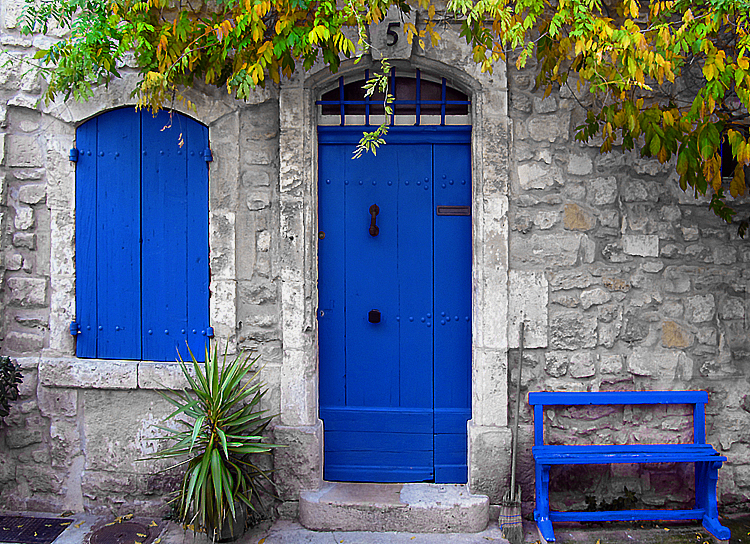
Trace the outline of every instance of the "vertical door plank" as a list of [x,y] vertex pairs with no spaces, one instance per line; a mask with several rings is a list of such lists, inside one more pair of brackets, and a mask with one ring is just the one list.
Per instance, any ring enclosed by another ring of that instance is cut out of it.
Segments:
[[79,152],[79,157],[76,166],[76,235],[75,239],[76,249],[76,318],[80,331],[76,338],[76,353],[78,357],[91,358],[97,357],[97,275],[96,264],[98,260],[96,239],[97,211],[97,141],[98,119],[94,118],[80,126],[76,132],[76,146]]
[[98,293],[97,307],[98,313],[98,358],[141,359],[140,335],[141,317],[140,278],[140,117],[130,107],[106,112],[98,117],[97,198],[97,258],[96,262]]
[[399,365],[401,406],[433,409],[433,352],[432,337],[435,324],[433,312],[432,185],[432,148],[429,144],[393,146],[398,149],[399,183],[398,208],[398,282],[401,326],[399,342]]
[[[398,312],[397,216],[395,175],[401,167],[394,146],[383,146],[376,156],[367,154],[356,160],[349,159],[343,164],[348,178],[345,182],[346,231],[346,320],[347,406],[398,407],[400,402],[398,347],[398,323],[395,318]],[[380,209],[375,221],[379,231],[377,236],[370,235],[371,215],[369,209],[374,204]],[[367,316],[371,310],[380,310],[382,320],[378,323],[370,323]],[[387,180],[395,182],[389,186]]]
[[162,111],[155,117],[142,110],[142,218],[143,240],[142,250],[143,342],[143,358],[147,360],[176,360],[179,351],[185,355],[187,332],[187,177],[187,165],[185,149],[179,145],[180,139],[184,139],[186,124],[182,116],[175,113],[170,121],[169,113]]
[[[435,334],[434,338],[435,406],[435,462],[437,483],[463,483],[467,481],[466,456],[466,422],[470,417],[471,379],[471,343],[472,223],[471,216],[435,216],[434,248]],[[434,144],[435,205],[471,206],[471,161],[469,144]],[[455,459],[463,460],[458,466]]]
[[346,391],[345,318],[345,287],[344,280],[346,255],[345,254],[345,223],[346,209],[344,203],[344,191],[345,171],[342,166],[348,159],[346,145],[321,145],[318,154],[319,176],[318,229],[319,233],[318,246],[319,271],[318,286],[318,296],[319,356],[321,363],[319,367],[319,390],[321,407],[336,407],[345,406]]

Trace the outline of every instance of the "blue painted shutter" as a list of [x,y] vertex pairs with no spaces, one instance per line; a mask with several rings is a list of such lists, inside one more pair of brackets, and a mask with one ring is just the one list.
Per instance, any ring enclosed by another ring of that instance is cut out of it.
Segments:
[[155,118],[148,113],[122,109],[105,113],[81,126],[77,132],[79,155],[77,170],[77,320],[79,329],[77,353],[81,357],[136,359],[171,361],[176,359],[178,349],[186,357],[186,339],[198,358],[202,360],[208,329],[208,207],[207,165],[201,154],[208,145],[206,128],[182,115],[162,113]]

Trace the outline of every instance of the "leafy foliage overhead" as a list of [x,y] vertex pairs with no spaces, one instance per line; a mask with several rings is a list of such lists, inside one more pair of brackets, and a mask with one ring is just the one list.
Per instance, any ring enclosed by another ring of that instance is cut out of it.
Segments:
[[[679,0],[642,2],[633,0],[451,0],[439,11],[432,0],[130,0],[30,0],[23,21],[25,32],[46,31],[49,24],[71,28],[67,38],[36,56],[48,69],[47,99],[62,93],[82,100],[92,96],[91,84],[109,82],[129,55],[134,55],[141,77],[137,91],[142,105],[158,109],[173,100],[180,86],[189,86],[199,79],[245,98],[256,85],[290,75],[299,63],[306,68],[321,60],[335,72],[343,58],[351,57],[367,47],[367,26],[381,21],[388,10],[419,11],[416,22],[403,25],[409,41],[436,44],[445,25],[459,25],[461,34],[473,48],[473,60],[490,72],[500,59],[523,67],[532,56],[538,60],[537,83],[551,91],[552,85],[574,85],[589,115],[577,134],[578,139],[602,138],[601,151],[607,152],[617,145],[666,162],[675,157],[681,188],[712,194],[711,209],[729,222],[734,212],[726,203],[728,196],[737,197],[746,193],[744,167],[750,165],[748,130],[750,99],[750,73],[749,30],[750,0]],[[722,185],[721,144],[729,146],[736,164],[727,188]]]

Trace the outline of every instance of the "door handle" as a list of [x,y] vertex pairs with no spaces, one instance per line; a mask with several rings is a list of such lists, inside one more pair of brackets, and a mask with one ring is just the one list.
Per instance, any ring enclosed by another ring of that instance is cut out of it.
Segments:
[[371,221],[369,229],[369,234],[374,237],[379,234],[379,229],[376,223],[376,218],[379,213],[379,208],[376,204],[372,204],[369,209],[369,213],[371,214]]

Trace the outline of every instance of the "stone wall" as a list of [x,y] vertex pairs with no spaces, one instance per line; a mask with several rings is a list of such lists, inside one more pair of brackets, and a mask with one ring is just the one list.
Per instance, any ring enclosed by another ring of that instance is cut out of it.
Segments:
[[[745,508],[750,494],[750,397],[747,390],[750,377],[750,297],[750,241],[738,239],[736,226],[723,223],[708,210],[707,200],[681,191],[673,164],[662,164],[633,152],[600,153],[596,141],[587,144],[574,141],[575,127],[585,119],[579,101],[586,102],[585,91],[557,87],[546,99],[542,90],[534,90],[534,69],[509,72],[510,110],[514,131],[510,215],[510,273],[520,286],[517,296],[527,303],[531,293],[541,291],[549,304],[531,304],[536,310],[524,318],[543,320],[548,326],[541,339],[532,333],[528,339],[522,381],[523,392],[539,390],[573,391],[706,389],[709,393],[706,427],[707,440],[729,459],[719,476],[720,504],[725,508]],[[692,466],[665,466],[622,465],[552,471],[553,502],[559,507],[585,508],[592,498],[600,504],[627,500],[646,507],[685,505],[691,503]],[[660,443],[692,440],[692,416],[679,406],[674,408],[599,410],[548,410],[545,423],[550,443]],[[531,412],[524,403],[522,413],[526,446],[523,458],[525,497],[533,496]],[[512,357],[510,391],[515,391],[517,357]],[[749,214],[747,199],[737,202],[743,218]],[[522,304],[517,304],[516,319],[523,318]]]

